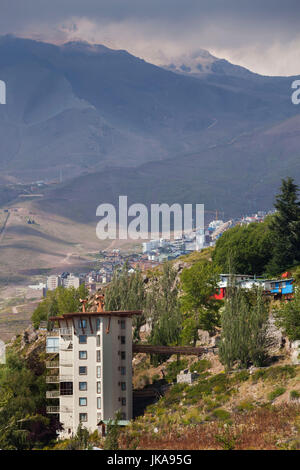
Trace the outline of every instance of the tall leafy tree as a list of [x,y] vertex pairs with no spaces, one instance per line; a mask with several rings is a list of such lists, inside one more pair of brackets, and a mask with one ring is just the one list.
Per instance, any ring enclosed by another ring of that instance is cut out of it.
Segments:
[[262,291],[256,288],[249,292],[237,287],[232,284],[229,289],[228,296],[225,303],[221,324],[222,329],[220,346],[219,347],[219,356],[222,363],[229,369],[236,364],[242,367],[248,367],[251,362],[257,366],[262,366],[267,358],[267,349],[269,341],[267,332],[268,320],[268,307],[262,295]]
[[0,448],[8,450],[29,450],[33,448],[41,448],[52,439],[56,438],[56,431],[60,428],[56,418],[46,417],[46,386],[44,374],[45,368],[36,356],[32,364],[29,360],[26,361],[21,357],[9,350],[7,357],[7,363],[0,368]]
[[41,321],[46,321],[52,316],[56,316],[65,313],[73,312],[78,311],[81,307],[80,298],[86,298],[88,294],[88,291],[83,283],[78,289],[73,287],[67,288],[59,287],[52,291],[48,291],[45,299],[40,303],[33,313],[32,318],[33,325],[37,328]]
[[279,307],[274,314],[276,321],[277,325],[283,329],[285,333],[291,341],[300,340],[300,288],[297,286],[295,290],[294,298],[290,301],[286,303],[282,303]]
[[[129,267],[127,263],[125,263],[121,270],[115,272],[112,280],[105,292],[105,310],[144,310],[146,302],[146,297],[144,281],[143,277],[140,271],[132,273],[127,272]],[[134,340],[137,341],[140,339],[140,328],[145,322],[145,314],[135,316],[133,321],[135,326],[134,333]]]
[[272,217],[268,216],[264,222],[260,223],[252,223],[246,226],[236,226],[228,230],[217,240],[213,256],[213,261],[221,267],[222,271],[226,273],[231,272],[242,274],[260,275],[264,273],[266,267],[272,256],[273,242],[270,227]]
[[179,343],[182,319],[178,297],[178,289],[176,283],[176,279],[177,273],[170,263],[166,262],[163,266],[163,271],[158,283],[154,283],[147,296],[147,313],[152,325],[152,329],[150,337],[150,342],[153,344],[168,345],[176,345]]
[[180,299],[182,310],[184,313],[184,317],[182,337],[185,343],[195,342],[198,339],[197,330],[202,329],[213,332],[220,323],[220,319],[219,310],[222,303],[213,297],[216,292],[218,287],[220,268],[207,260],[203,260],[194,264],[189,268],[184,269],[181,275],[181,286],[183,294]]

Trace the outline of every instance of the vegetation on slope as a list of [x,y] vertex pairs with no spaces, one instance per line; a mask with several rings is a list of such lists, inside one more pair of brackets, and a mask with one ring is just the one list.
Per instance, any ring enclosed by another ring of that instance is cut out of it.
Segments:
[[300,228],[300,202],[298,199],[299,188],[294,182],[292,178],[282,179],[281,191],[276,197],[274,206],[276,210],[275,214],[266,218],[264,222],[259,224],[255,223],[245,226],[237,226],[224,233],[217,241],[215,249],[213,253],[213,261],[222,267],[223,272],[230,272],[244,274],[260,275],[265,274],[273,276],[279,274],[288,269],[289,270],[300,263],[300,240],[299,236]]

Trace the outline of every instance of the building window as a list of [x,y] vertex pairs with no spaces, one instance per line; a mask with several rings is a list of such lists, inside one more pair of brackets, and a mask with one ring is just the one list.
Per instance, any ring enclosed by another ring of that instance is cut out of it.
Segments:
[[125,344],[126,343],[126,339],[125,336],[121,336],[121,344]]
[[101,409],[101,397],[97,397],[97,409]]
[[121,367],[121,375],[126,375],[126,367]]
[[121,418],[122,420],[126,420],[126,413],[121,413]]
[[125,325],[125,320],[121,320],[120,324],[121,322],[121,329],[125,329],[126,323]]
[[97,389],[96,387],[97,393],[98,394],[102,393],[101,392],[101,383],[99,380],[97,383]]
[[82,391],[86,391],[87,389],[87,382],[79,382],[79,390]]
[[96,369],[96,377],[99,378],[101,377],[101,366],[97,366]]
[[99,347],[100,347],[100,335],[97,335],[96,340],[96,346]]
[[87,420],[88,416],[87,413],[79,413],[79,422],[87,422]]
[[126,382],[121,382],[121,390],[126,391]]
[[87,375],[87,367],[83,366],[80,366],[79,369],[79,375]]
[[121,359],[124,360],[126,359],[126,352],[125,351],[121,351]]
[[60,395],[73,395],[73,382],[60,382]]
[[101,352],[102,351],[98,350],[96,352],[96,361],[99,362],[101,361]]
[[78,320],[78,327],[81,328],[86,328],[87,326],[87,320],[85,319],[81,320]]
[[121,402],[122,402],[122,406],[126,406],[126,397],[122,397]]
[[79,359],[87,359],[87,351],[79,351]]
[[97,319],[96,322],[96,328],[98,332],[100,329],[101,323],[101,319]]
[[87,406],[87,398],[85,397],[80,397],[79,400],[79,406]]
[[79,335],[79,344],[86,344],[87,342],[87,335]]

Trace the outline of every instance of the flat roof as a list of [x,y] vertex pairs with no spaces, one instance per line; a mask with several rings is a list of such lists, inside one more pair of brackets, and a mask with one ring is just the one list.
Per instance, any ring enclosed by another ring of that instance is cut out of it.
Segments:
[[52,321],[61,320],[63,320],[74,317],[96,316],[101,316],[105,317],[108,316],[113,317],[111,316],[122,317],[130,317],[134,315],[141,315],[143,311],[141,310],[132,310],[124,311],[126,310],[122,311],[118,311],[88,312],[77,312],[67,313],[60,316],[55,316],[48,318]]

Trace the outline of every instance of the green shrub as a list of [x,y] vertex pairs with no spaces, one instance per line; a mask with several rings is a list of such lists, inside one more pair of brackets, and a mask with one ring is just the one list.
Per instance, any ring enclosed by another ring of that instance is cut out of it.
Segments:
[[254,409],[254,406],[252,402],[246,400],[239,403],[236,408],[238,412],[250,411]]
[[171,405],[178,404],[182,400],[184,391],[188,385],[184,384],[174,384],[167,393],[160,401],[160,403],[161,403],[168,408]]
[[190,372],[194,372],[194,371],[200,374],[201,373],[205,372],[208,369],[212,367],[211,361],[210,361],[206,359],[203,359],[193,363],[190,367]]
[[168,382],[172,382],[176,380],[177,375],[179,374],[181,370],[186,369],[188,365],[188,363],[187,359],[182,359],[184,360],[174,361],[172,362],[167,365],[166,370],[167,374],[166,375],[166,379]]
[[296,371],[294,366],[288,365],[284,365],[286,366],[281,366],[273,367],[257,370],[252,376],[252,380],[255,382],[260,379],[264,380],[268,380],[272,381],[277,382],[281,380],[285,380],[296,376]]
[[250,375],[249,371],[246,370],[242,370],[242,371],[235,373],[232,381],[235,383],[238,383],[246,381],[249,379]]
[[154,374],[152,377],[152,383],[156,382],[160,380],[160,375],[158,374]]
[[220,407],[220,405],[219,401],[214,400],[206,398],[204,398],[203,403],[204,403],[206,412],[210,412]]
[[238,436],[233,433],[227,426],[223,431],[218,434],[215,435],[215,438],[218,443],[221,444],[223,450],[234,450],[236,445],[236,442],[238,438]]
[[292,400],[296,400],[300,398],[300,393],[296,390],[292,390],[290,393],[290,399]]
[[230,412],[227,411],[221,408],[220,408],[213,410],[213,415],[220,420],[225,421],[227,421],[230,417],[231,416]]
[[193,408],[189,410],[188,410],[184,416],[183,419],[183,423],[186,424],[196,424],[201,422],[202,420],[203,422],[203,417],[199,408]]
[[283,387],[278,387],[268,394],[268,399],[271,401],[275,400],[276,398],[284,393],[285,393],[286,389]]

